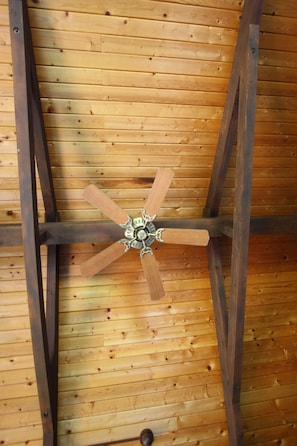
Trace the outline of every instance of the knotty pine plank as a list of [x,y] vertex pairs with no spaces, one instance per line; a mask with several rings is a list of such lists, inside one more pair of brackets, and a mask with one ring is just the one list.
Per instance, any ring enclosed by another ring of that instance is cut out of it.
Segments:
[[131,72],[135,71],[140,72],[144,72],[166,74],[178,74],[187,75],[206,76],[218,78],[228,78],[231,68],[231,63],[212,61],[210,60],[197,62],[197,60],[191,59],[160,57],[150,57],[139,55],[133,55],[106,53],[99,53],[94,56],[94,52],[68,50],[50,49],[43,49],[35,49],[37,65],[50,65],[54,66],[77,67],[84,69],[99,69],[98,74],[98,79],[100,83],[100,70],[115,70]]
[[253,431],[261,429],[269,428],[273,428],[282,424],[283,415],[279,412],[276,411],[268,414],[262,414],[261,418],[261,422],[259,421],[259,417],[257,417],[257,413],[256,412],[254,417],[245,418],[244,422],[244,426],[247,432],[248,431]]
[[[255,399],[254,403],[264,402],[271,403],[275,406],[275,399],[265,399],[258,401],[257,400],[261,394],[261,389],[265,389],[266,397],[269,390],[273,392],[273,387],[288,386],[293,386],[295,381],[294,370],[296,364],[296,360],[294,361],[285,361],[279,362],[278,367],[273,369],[273,363],[260,364],[256,364],[248,370],[248,366],[244,367],[244,371],[242,383],[242,391],[244,395],[247,391],[249,393],[249,397],[252,398],[254,391],[258,390],[254,395]],[[246,413],[252,412],[248,404],[244,404]]]
[[[74,446],[78,446],[85,443],[90,444],[95,444],[99,441],[104,442],[108,437],[109,441],[114,441],[121,442],[125,438],[138,438],[141,431],[147,427],[147,423],[143,422],[141,423],[137,423],[123,427],[123,426],[113,428],[99,429],[98,428],[94,431],[85,430],[83,433],[81,432],[74,434],[68,431],[67,435],[63,435],[59,438],[59,442],[61,446],[68,446],[70,442],[70,444]],[[163,431],[161,427],[165,422],[166,426],[166,430],[175,431],[176,429],[176,419],[169,419],[162,421],[156,422],[154,421],[150,423],[151,428],[153,432],[157,434]]]
[[44,98],[41,100],[44,113],[58,113],[77,114],[106,115],[133,116],[137,117],[142,116],[182,118],[201,118],[208,119],[215,118],[220,119],[222,112],[222,107],[206,106],[201,107],[195,105],[191,106],[174,104],[158,104],[151,103],[149,107],[144,103],[139,102],[93,101],[86,100],[82,101],[75,99],[56,99],[51,97],[50,99]]
[[[208,317],[209,320],[199,319],[200,323],[197,323],[197,316],[180,315],[173,317],[156,317],[149,322],[144,318],[135,318],[132,328],[129,320],[120,320],[110,323],[104,322],[96,323],[74,324],[61,324],[61,338],[65,340],[65,344],[67,344],[67,338],[71,338],[74,336],[82,337],[83,341],[89,337],[98,336],[102,343],[100,336],[104,335],[104,342],[105,346],[117,346],[117,350],[118,354],[123,355],[131,354],[130,351],[134,349],[135,342],[142,342],[142,347],[144,352],[155,352],[157,348],[166,349],[171,348],[176,341],[170,339],[174,334],[174,339],[179,338],[180,344],[189,347],[191,342],[198,344],[203,338],[198,337],[214,333],[214,323],[213,319]],[[278,335],[288,335],[292,334],[292,330],[280,329],[277,327],[271,327],[277,330]],[[269,336],[267,328],[264,333],[257,331],[257,335],[259,339]],[[254,338],[252,330],[247,331],[247,339]],[[175,323],[176,327],[175,332],[169,322]],[[109,328],[115,331],[110,333],[106,331]],[[127,331],[129,331],[129,337],[127,340]],[[68,349],[71,350],[71,344]]]
[[[142,180],[147,183],[149,178],[149,184],[151,187],[152,181],[155,177],[158,167],[159,166],[144,166],[130,167],[130,166],[114,167],[110,166],[102,167],[100,165],[96,167],[94,166],[89,167],[85,166],[77,167],[53,167],[53,173],[54,177],[64,178],[64,174],[68,176],[68,178],[89,178],[89,182],[103,179],[105,176],[109,179],[116,178],[134,178]],[[174,169],[176,178],[194,178],[197,176],[200,178],[208,178],[209,169],[211,168],[195,166],[196,165],[189,167],[181,167]],[[263,177],[267,175],[264,175],[264,169],[258,169],[259,174]],[[273,169],[268,169],[267,174],[272,173]],[[288,177],[290,169],[288,168],[286,173]],[[231,173],[234,174],[234,169],[231,169]],[[112,159],[109,163],[112,165]],[[8,168],[6,170],[8,173]],[[292,178],[294,177],[292,173]]]
[[[22,341],[14,343],[15,344],[7,344],[1,343],[1,349],[0,353],[1,357],[8,357],[10,353],[14,351],[15,355],[27,355],[32,353],[32,345],[29,339],[28,338],[26,343],[22,344]],[[3,332],[7,330],[11,330],[15,329],[16,330],[20,327],[30,328],[29,327],[29,322],[26,324],[18,326],[18,325],[13,326],[6,324],[7,320],[8,319],[3,319],[4,324],[3,328]],[[24,320],[24,318],[21,319]]]
[[[252,208],[252,216],[263,215],[288,215],[295,214],[297,210],[297,205],[293,204],[289,204],[279,205],[275,203],[269,205],[262,204],[260,205],[255,204]],[[202,205],[200,208],[195,207],[193,208],[163,208],[159,213],[159,218],[192,218],[201,216],[203,211]],[[62,220],[66,221],[77,220],[98,220],[98,212],[92,210],[88,211],[79,209],[60,209],[59,212]],[[9,222],[17,223],[21,221],[21,217],[19,209],[8,210],[0,210],[0,220],[4,223],[11,223]],[[221,215],[229,216],[232,212],[233,207],[231,204],[221,208]],[[40,220],[44,220],[44,212],[39,212]],[[127,212],[132,214],[135,210],[134,206],[132,209],[126,209]],[[290,172],[288,172],[289,176]]]
[[17,330],[11,329],[13,330],[5,331],[1,332],[1,344],[13,344],[25,342],[29,342],[31,338],[30,333],[30,329],[28,328],[18,328]]
[[[117,412],[127,410],[142,409],[146,407],[147,401],[147,395],[141,395],[136,395],[132,398],[119,397],[118,399],[109,399],[102,402],[102,407],[100,404],[100,399],[98,399],[92,403],[91,401],[82,403],[77,408],[73,405],[66,405],[64,411],[64,419],[71,419],[79,416],[82,417],[86,414],[93,415],[97,415],[107,413],[113,413],[116,407]],[[184,401],[189,401],[193,399],[193,395],[197,395],[197,399],[202,404],[207,397],[206,406],[215,405],[222,401],[222,393],[219,385],[211,385],[209,386],[195,386],[180,390],[177,389],[169,391],[159,391],[150,396],[156,406],[162,405],[166,401],[167,404],[175,404]]]
[[73,12],[52,10],[50,14],[45,10],[37,9],[29,11],[32,26],[36,28],[83,32],[87,23],[89,32],[97,34],[99,29],[102,34],[127,36],[136,37],[154,38],[161,35],[163,39],[172,39],[172,35],[176,41],[218,43],[228,45],[234,45],[237,33],[235,29],[231,30],[227,30],[222,27],[208,27],[208,25],[181,23],[177,23],[154,20],[89,14]]
[[[120,384],[123,378],[123,382],[132,383],[135,381],[143,381],[157,378],[159,375],[164,376],[161,371],[168,372],[169,376],[176,371],[182,374],[193,374],[193,366],[197,366],[197,373],[205,371],[210,367],[216,369],[218,365],[216,359],[208,357],[208,355],[204,358],[201,353],[196,355],[193,352],[193,358],[188,358],[184,352],[179,353],[177,352],[174,353],[175,360],[172,360],[169,352],[166,352],[168,360],[165,355],[159,361],[156,356],[156,365],[154,365],[154,371],[159,374],[156,377],[153,372],[151,376],[145,373],[149,365],[153,362],[155,355],[144,355],[142,359],[141,365],[137,366],[137,358],[132,359],[128,357],[122,360],[114,358],[113,360],[105,361],[106,367],[102,369],[100,360],[86,361],[86,372],[82,374],[82,369],[83,365],[78,363],[73,363],[71,367],[61,366],[61,383],[71,382],[71,378],[75,377],[79,381],[87,383],[85,379],[88,375],[88,379],[96,381],[96,387],[102,387],[104,381],[109,385]],[[181,363],[182,359],[184,359],[184,363]]]
[[[13,385],[23,384],[24,380],[28,385],[36,380],[33,362],[33,357],[31,354],[31,359],[30,368],[14,370],[9,370],[11,371],[4,370],[0,372],[1,382],[3,386],[11,386],[10,389],[13,389]],[[8,398],[10,399],[4,399],[4,396],[1,396],[0,405],[1,409],[1,413],[8,413],[7,407],[11,401],[12,401],[18,396],[17,393],[12,393]],[[38,407],[38,402],[34,397],[35,405],[35,411]],[[15,405],[13,405],[15,411],[21,411],[15,408]],[[27,410],[31,410],[29,407]]]
[[[148,179],[145,177],[132,176],[129,178],[114,177],[100,177],[94,182],[97,186],[109,190],[112,194],[112,189],[116,188],[129,189],[133,189],[133,190],[149,188],[152,183],[152,177]],[[184,177],[178,177],[173,180],[172,185],[172,189],[196,189],[205,188],[208,183],[208,178]],[[56,188],[68,190],[75,189],[82,190],[91,182],[86,178],[66,178],[55,178]],[[271,190],[277,189],[283,187],[291,188],[295,186],[295,177],[279,178],[273,178],[273,185],[271,186]],[[253,178],[253,185],[255,189],[267,188],[267,179],[263,177]],[[14,186],[18,179],[8,178],[0,180],[0,184],[4,190]],[[226,188],[231,190],[234,185],[234,182],[232,178],[226,178]]]
[[168,365],[164,364],[159,366],[155,366],[151,364],[147,367],[137,369],[123,370],[115,370],[111,372],[101,372],[97,370],[97,373],[93,373],[88,375],[72,376],[65,376],[60,379],[60,388],[62,392],[77,389],[77,390],[87,388],[98,388],[102,387],[106,388],[120,383],[123,384],[132,384],[149,380],[153,381],[165,378],[169,379],[172,378],[176,379],[180,375],[206,374],[204,372],[211,371],[219,373],[219,361],[218,357],[212,358],[207,358],[209,357],[200,360],[190,361],[183,363],[177,363],[173,365]]
[[[2,400],[0,403],[0,411],[1,415],[4,414],[12,414],[16,412],[21,412],[25,413],[27,411],[37,410],[38,408],[38,402],[37,398],[32,396],[32,397],[26,396],[28,397],[22,398],[17,398],[6,400]],[[33,372],[34,374],[34,369]]]
[[[129,17],[154,20],[161,20],[166,22],[202,24],[216,27],[219,26],[229,28],[231,22],[234,26],[238,25],[239,12],[225,9],[221,20],[216,19],[218,12],[212,8],[207,8],[207,4],[202,8],[199,6],[173,4],[167,5],[165,10],[163,5],[157,2],[148,0],[134,0],[128,5],[124,0],[120,0],[109,2],[103,2],[99,5],[93,1],[84,1],[79,5],[75,5],[69,0],[64,0],[63,3],[54,0],[51,4],[53,10],[72,11],[80,13],[82,12],[89,14],[94,14],[105,15],[108,21],[114,17]],[[34,2],[31,2],[31,6],[35,7]]]
[[[41,437],[40,439],[34,440],[30,440],[30,446],[40,446],[41,440],[42,442]],[[14,443],[14,446],[22,446],[23,444],[23,440],[24,439],[20,438],[20,442]]]
[[[290,424],[283,423],[278,426],[260,429],[256,430],[257,431],[248,432],[245,436],[247,443],[253,445],[261,445],[266,444],[265,442],[269,440],[275,442],[274,438],[281,439],[285,445],[293,445],[296,438],[296,431],[295,427]],[[293,443],[291,443],[290,437],[292,437]],[[287,436],[288,438],[289,443],[287,443]]]
[[[72,128],[85,130],[86,129],[125,129],[142,130],[161,131],[165,129],[169,132],[193,132],[193,130],[201,132],[217,133],[219,126],[219,120],[215,119],[191,119],[171,118],[133,117],[133,118],[122,116],[115,117],[111,116],[79,115],[50,114],[44,116],[47,128],[56,128],[60,127],[64,129]],[[273,134],[278,131],[278,125],[267,123],[264,127],[263,131],[268,131]],[[287,131],[294,127],[294,123],[287,125]],[[282,127],[285,132],[286,128],[283,123]]]
[[[261,48],[276,51],[282,51],[286,48],[296,48],[296,39],[295,35],[288,35],[277,33],[276,29],[269,32],[262,32],[260,39]],[[294,14],[294,8],[292,8],[290,14]],[[264,7],[265,9],[265,4]]]
[[[183,95],[177,95],[175,90],[171,89],[161,90],[155,88],[125,87],[118,86],[100,85],[77,85],[74,92],[72,84],[55,83],[55,84],[40,82],[40,93],[42,97],[50,97],[56,99],[66,99],[70,100],[75,99],[83,100],[104,101],[116,101],[156,103],[165,104],[169,104],[201,106],[218,106],[222,107],[224,103],[225,94],[218,92],[209,92],[206,96],[203,91],[189,91],[183,90]],[[12,89],[10,84],[7,80],[7,85],[3,87],[12,95]],[[283,100],[280,97],[280,102]]]
[[[280,6],[276,0],[269,0],[265,3],[264,8],[264,13],[269,14],[273,14],[277,12],[278,17],[279,16],[285,17],[296,17],[297,15],[297,14],[293,7],[295,4],[294,5],[294,0],[290,0],[285,4],[280,4]],[[293,9],[293,11],[290,10]]]
[[209,60],[225,62],[231,62],[232,60],[234,50],[232,45],[228,45],[211,43],[211,45],[205,42],[205,43],[185,41],[163,40],[160,38],[149,39],[149,38],[134,37],[132,42],[129,37],[112,35],[102,35],[102,51],[105,53],[121,53],[137,55],[144,55],[148,56],[180,58],[182,54],[184,59]]
[[279,34],[292,35],[296,35],[295,18],[290,15],[289,17],[280,17],[273,15],[266,15],[264,13],[261,22],[261,27],[264,32],[272,32],[272,33],[276,31],[276,29]]
[[66,49],[70,50],[72,49],[85,51],[100,52],[102,51],[102,40],[103,36],[98,33],[93,33],[90,35],[84,32],[76,32],[69,30],[66,32],[63,30],[39,29],[33,29],[31,30],[32,34],[33,46],[41,48],[51,48]]
[[219,373],[214,372],[208,376],[209,380],[206,383],[206,378],[203,374],[191,375],[184,375],[173,377],[157,379],[153,381],[149,380],[141,382],[122,384],[119,383],[112,387],[102,388],[97,388],[95,392],[92,388],[75,389],[68,391],[64,391],[60,392],[60,402],[62,406],[66,408],[66,412],[69,410],[68,405],[72,406],[78,404],[92,403],[92,401],[103,401],[122,399],[127,399],[131,398],[134,402],[145,400],[147,396],[152,397],[152,395],[158,393],[165,396],[168,392],[174,394],[175,391],[180,392],[191,392],[191,389],[200,387],[201,395],[204,390],[204,395],[214,396],[221,394],[222,390]]
[[24,426],[14,427],[10,429],[2,429],[0,433],[0,438],[4,443],[13,445],[18,444],[23,444],[27,441],[31,442],[32,441],[37,443],[34,443],[38,445],[42,444],[42,428],[40,423],[35,423],[28,426]]
[[11,414],[2,414],[0,418],[0,431],[16,428],[16,429],[20,426],[26,425],[27,426],[33,426],[39,423],[40,421],[40,413],[39,408],[35,410],[26,411],[25,413],[20,412],[22,411],[16,412],[12,417]]
[[[133,409],[133,419],[128,420],[126,412],[119,412],[115,415],[111,415],[91,416],[87,418],[76,418],[73,422],[69,421],[60,421],[59,423],[60,433],[65,433],[70,431],[74,434],[84,431],[90,431],[98,429],[98,426],[106,426],[106,429],[112,429],[114,427],[114,422],[116,419],[117,424],[123,427],[123,431],[128,424],[137,424],[147,422],[147,424],[156,423],[163,424],[166,416],[162,408],[164,406],[157,406],[155,412],[153,408],[147,411],[146,417],[144,409]],[[199,407],[201,410],[201,401],[189,402],[167,405],[168,418],[176,418],[176,413],[182,413],[178,417],[178,428],[182,428],[195,427],[201,425],[202,419],[205,420],[205,424],[213,424],[216,422],[225,421],[225,418],[223,409],[214,411],[211,405],[212,401],[208,401],[209,405],[211,409],[206,408],[206,412],[202,414],[199,414]],[[183,416],[183,411],[188,409],[193,410],[195,414],[188,416]],[[155,419],[159,413],[160,420]],[[198,421],[198,423],[193,422],[195,417]],[[82,426],[84,423],[84,429]]]
[[[74,342],[72,337],[62,337],[62,342],[64,350],[60,350],[60,363],[67,372],[67,364],[74,363],[78,364],[82,361],[90,361],[98,360],[110,362],[109,359],[131,358],[126,361],[131,361],[138,360],[133,358],[137,352],[131,343],[129,344],[121,342],[124,338],[119,336],[120,343],[118,345],[114,335],[114,339],[110,339],[102,334],[96,335],[91,333],[88,335],[82,335],[78,337],[77,343]],[[170,333],[169,328],[154,330],[159,334],[152,339],[148,335],[145,339],[143,335],[144,330],[137,330],[136,335],[132,332],[132,336],[135,342],[139,342],[139,347],[141,351],[139,349],[139,356],[150,355],[157,355],[157,352],[164,354],[170,351],[178,353],[182,348],[186,351],[190,349],[197,349],[210,346],[212,347],[216,345],[215,339],[215,335],[213,327],[206,329],[200,328],[198,329],[193,326],[188,325],[186,332],[191,333],[188,339],[179,327],[176,328],[176,332],[171,331],[173,338],[169,339]],[[265,344],[274,344],[264,339],[259,345]],[[288,337],[282,342],[285,343]],[[127,325],[123,327],[127,330]],[[80,341],[80,345],[76,344]],[[97,342],[95,346],[95,339]]]

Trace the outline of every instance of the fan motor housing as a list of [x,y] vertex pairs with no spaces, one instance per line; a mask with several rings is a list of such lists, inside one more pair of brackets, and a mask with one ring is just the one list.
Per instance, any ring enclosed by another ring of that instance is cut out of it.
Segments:
[[137,249],[143,248],[144,246],[149,247],[154,242],[156,235],[156,228],[152,221],[147,221],[141,217],[137,217],[130,220],[130,222],[127,226],[125,232],[125,238],[129,241],[131,246]]

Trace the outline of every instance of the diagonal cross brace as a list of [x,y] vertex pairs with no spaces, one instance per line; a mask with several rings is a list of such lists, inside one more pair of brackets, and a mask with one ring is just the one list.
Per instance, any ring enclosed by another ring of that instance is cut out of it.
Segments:
[[13,70],[16,127],[20,193],[22,221],[22,237],[26,275],[28,304],[32,341],[43,432],[43,446],[52,446],[56,444],[57,426],[57,372],[58,312],[58,249],[56,245],[48,247],[47,256],[47,301],[45,310],[43,287],[43,281],[41,269],[40,239],[37,202],[35,160],[37,164],[47,221],[58,221],[58,215],[51,173],[46,139],[41,108],[30,30],[27,6],[25,0],[9,0],[9,9]]
[[227,95],[220,129],[218,139],[213,167],[206,204],[204,211],[204,217],[210,217],[217,216],[219,212],[220,203],[223,191],[223,187],[230,161],[233,145],[235,141],[237,130],[239,92],[240,77],[243,66],[246,66],[245,54],[248,43],[249,29],[249,24],[259,25],[261,17],[264,0],[247,0],[244,5],[234,56]]
[[219,206],[225,178],[230,160],[232,147],[237,133],[236,177],[232,237],[231,278],[229,309],[227,306],[218,239],[211,238],[208,249],[208,256],[210,277],[216,324],[227,420],[228,425],[230,446],[244,446],[244,439],[240,408],[240,399],[243,339],[246,292],[246,283],[248,260],[248,251],[250,227],[250,216],[252,171],[256,101],[257,74],[259,39],[259,23],[263,2],[255,0],[245,3],[235,56],[226,106],[221,128],[206,207],[204,212],[204,216],[216,216],[219,211]]

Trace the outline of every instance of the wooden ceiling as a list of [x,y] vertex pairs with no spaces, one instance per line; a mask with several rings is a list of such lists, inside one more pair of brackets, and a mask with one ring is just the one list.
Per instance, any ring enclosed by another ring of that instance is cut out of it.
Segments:
[[[59,215],[63,222],[96,221],[106,218],[82,199],[82,190],[93,182],[133,216],[142,208],[158,166],[172,167],[176,175],[158,216],[172,220],[201,218],[205,206],[228,87],[243,2],[228,0],[166,1],[148,0],[118,1],[83,1],[29,0],[28,4],[45,127]],[[61,256],[60,305],[58,445],[82,446],[131,439],[128,444],[136,446],[139,432],[146,427],[153,429],[156,445],[228,445],[228,436],[206,253],[204,248],[157,246],[156,253],[166,292],[165,298],[158,303],[150,301],[137,252],[132,252],[91,280],[82,278],[79,269],[80,263],[109,243],[78,243],[63,247]],[[246,444],[293,446],[297,442],[296,327],[296,234],[287,234],[251,236],[250,247],[241,403]],[[253,216],[296,215],[297,26],[297,6],[295,1],[265,1],[261,23],[251,212]],[[42,445],[42,424],[38,405],[29,322],[22,246],[1,247],[0,287],[1,331],[1,397],[0,442],[16,446],[24,444]],[[21,222],[16,143],[8,4],[6,0],[0,0],[0,161],[0,217],[3,224]],[[222,216],[232,215],[234,206],[235,149],[224,186],[220,212]],[[230,240],[220,240],[227,297],[230,280]],[[45,219],[41,193],[38,186],[40,222]],[[43,268],[46,272],[46,249],[42,247]]]

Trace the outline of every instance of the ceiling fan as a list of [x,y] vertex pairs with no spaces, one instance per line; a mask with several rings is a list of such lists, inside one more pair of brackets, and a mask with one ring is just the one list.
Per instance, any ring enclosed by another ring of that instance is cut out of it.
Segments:
[[201,246],[207,246],[209,239],[209,234],[207,230],[203,229],[156,228],[153,222],[160,208],[172,181],[174,174],[173,170],[169,168],[159,168],[140,217],[132,218],[107,195],[93,184],[88,185],[85,189],[83,193],[84,198],[91,204],[96,207],[106,216],[122,227],[124,230],[124,237],[81,264],[80,268],[83,276],[91,277],[105,268],[120,257],[132,247],[140,250],[140,257],[144,273],[152,300],[161,299],[165,294],[156,259],[153,253],[151,246],[155,240],[165,243],[182,244]]

